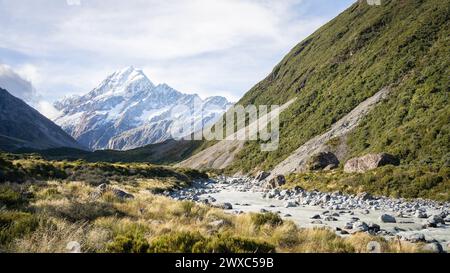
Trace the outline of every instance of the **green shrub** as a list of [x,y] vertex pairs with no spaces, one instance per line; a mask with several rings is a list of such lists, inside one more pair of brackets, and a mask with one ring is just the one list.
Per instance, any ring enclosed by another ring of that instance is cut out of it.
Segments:
[[194,233],[188,232],[178,232],[165,235],[158,237],[151,241],[150,252],[155,253],[189,253],[200,252],[201,246],[205,245],[205,238],[198,232]]
[[7,185],[0,185],[0,207],[5,206],[9,208],[18,208],[22,207],[28,203],[28,200],[22,196],[22,194],[18,191],[14,190],[11,186]]
[[137,233],[131,233],[123,235],[119,235],[114,238],[113,242],[109,243],[106,248],[106,252],[113,253],[147,253],[149,249],[149,245],[147,241],[141,234]]
[[218,236],[208,240],[202,245],[197,243],[194,247],[193,252],[220,253],[275,253],[275,246],[264,241],[234,236],[228,233],[224,233],[218,235]]
[[150,247],[150,252],[155,253],[271,253],[275,252],[275,247],[269,243],[258,240],[231,235],[230,233],[222,233],[216,236],[210,237],[205,237],[197,232],[178,232],[161,236],[153,240]]
[[277,226],[283,224],[283,220],[282,219],[278,214],[271,212],[266,212],[268,213],[252,214],[251,216],[252,222],[258,227],[262,226],[267,224],[271,226]]
[[22,212],[8,211],[0,211],[0,246],[10,242],[14,239],[18,238],[31,232],[37,229],[41,221],[35,216],[29,213]]
[[52,216],[60,218],[65,219],[71,222],[89,221],[93,221],[98,218],[111,216],[122,217],[126,214],[116,209],[112,203],[95,202],[97,201],[84,203],[76,201],[71,201],[68,205],[56,206],[51,205],[43,206],[42,207],[43,212],[50,214]]
[[309,173],[293,174],[287,177],[288,182],[287,187],[300,186],[308,190],[316,189],[327,192],[340,191],[351,194],[355,194],[364,191],[376,195],[380,195],[392,197],[415,198],[424,198],[442,201],[450,201],[450,172],[448,167],[436,168],[429,166],[423,166],[409,165],[407,166],[386,166],[361,174],[346,174],[341,171],[326,173]]

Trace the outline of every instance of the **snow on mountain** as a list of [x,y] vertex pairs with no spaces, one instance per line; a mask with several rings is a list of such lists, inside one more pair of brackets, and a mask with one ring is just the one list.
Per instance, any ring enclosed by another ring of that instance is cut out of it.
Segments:
[[196,94],[185,94],[178,91],[165,84],[154,85],[141,70],[131,67],[127,67],[108,76],[100,85],[84,96],[71,96],[58,101],[53,105],[62,113],[54,121],[82,144],[94,150],[105,149],[127,150],[142,146],[161,142],[174,137],[172,132],[181,132],[185,135],[214,123],[232,104],[222,97],[210,97],[203,100]]

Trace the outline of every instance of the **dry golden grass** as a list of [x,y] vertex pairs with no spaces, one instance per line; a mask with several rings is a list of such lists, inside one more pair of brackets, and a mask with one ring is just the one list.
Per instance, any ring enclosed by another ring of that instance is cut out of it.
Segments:
[[[375,240],[382,245],[382,252],[419,252],[418,246],[397,241],[389,241],[364,234],[359,234],[344,238],[338,236],[332,231],[325,229],[300,229],[292,221],[285,221],[278,225],[271,223],[262,224],[255,221],[251,214],[231,215],[219,209],[187,202],[174,201],[164,197],[151,194],[145,189],[153,182],[141,181],[133,188],[134,199],[125,201],[120,200],[109,194],[105,194],[97,200],[93,201],[90,194],[96,189],[84,183],[78,182],[63,183],[59,182],[50,182],[30,187],[37,199],[29,205],[32,212],[45,220],[45,224],[40,224],[37,229],[13,240],[10,244],[1,247],[4,251],[15,252],[66,252],[66,245],[71,241],[80,242],[83,252],[104,252],[108,249],[108,245],[118,236],[130,234],[138,235],[150,243],[164,235],[173,234],[193,233],[197,232],[207,239],[225,234],[267,243],[274,246],[277,252],[366,252],[368,243]],[[220,221],[220,225],[214,225],[216,221]],[[129,190],[130,185],[122,188]]]

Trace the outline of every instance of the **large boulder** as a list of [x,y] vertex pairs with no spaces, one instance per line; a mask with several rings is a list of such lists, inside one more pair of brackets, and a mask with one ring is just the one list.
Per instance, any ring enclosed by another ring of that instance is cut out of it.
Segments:
[[384,214],[380,216],[380,221],[384,223],[396,223],[396,218],[393,216],[388,214]]
[[441,244],[437,242],[434,242],[427,244],[424,246],[423,246],[422,250],[426,252],[433,253],[444,253],[444,252],[443,248]]
[[111,189],[111,192],[118,198],[123,200],[128,199],[134,199],[134,197],[133,195],[128,193],[124,191],[119,189],[113,189],[115,188]]
[[334,169],[338,167],[340,162],[339,161],[337,157],[333,153],[329,152],[322,152],[315,155],[310,158],[307,164],[307,169],[311,171],[314,171],[328,169],[326,170]]
[[219,205],[219,207],[225,210],[232,210],[233,208],[232,204],[227,202],[224,203]]
[[269,188],[274,189],[282,186],[286,184],[286,180],[284,176],[282,175],[278,175],[270,180],[269,179],[268,186]]
[[111,187],[106,184],[101,184],[91,193],[91,197],[94,199],[98,199],[99,198],[104,194],[109,191],[112,192],[115,197],[125,200],[126,199],[134,199],[134,196],[122,190]]
[[271,175],[270,174],[270,173],[262,171],[263,172],[261,172],[255,177],[255,181],[260,182],[264,180]]
[[378,154],[369,154],[362,157],[355,158],[348,160],[344,166],[344,172],[349,173],[363,173],[377,168],[382,166],[389,165],[399,165],[399,160],[394,156],[389,154],[383,153]]
[[369,201],[374,199],[372,195],[368,193],[364,192],[360,193],[356,196],[360,199],[364,201]]

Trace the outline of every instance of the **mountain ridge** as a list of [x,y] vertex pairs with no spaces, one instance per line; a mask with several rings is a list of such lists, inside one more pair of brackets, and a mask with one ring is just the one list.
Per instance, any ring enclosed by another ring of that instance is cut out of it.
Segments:
[[7,90],[0,88],[0,149],[6,151],[13,151],[22,148],[47,149],[52,148],[67,147],[81,149],[86,149],[77,143],[74,139],[67,134],[58,126],[20,99],[10,94]]
[[111,74],[98,86],[84,96],[70,97],[57,102],[54,105],[62,114],[56,118],[55,122],[76,139],[93,150],[104,149],[129,150],[151,144],[159,143],[174,137],[172,133],[181,131],[188,136],[193,131],[183,131],[185,124],[192,124],[192,128],[198,129],[213,123],[232,105],[224,97],[210,97],[203,100],[196,94],[184,94],[165,84],[154,85],[142,71],[131,66]]
[[[364,1],[359,1],[295,46],[281,61],[265,79],[255,85],[237,104],[244,105],[281,105],[295,97],[297,101],[280,115],[280,145],[278,150],[271,152],[260,152],[260,142],[247,142],[226,170],[231,173],[254,173],[260,171],[270,171],[310,140],[328,131],[337,122],[361,103],[383,89],[389,87],[391,91],[389,98],[379,103],[364,117],[356,128],[334,142],[345,142],[344,160],[369,153],[388,152],[399,158],[402,164],[429,164],[446,167],[450,165],[450,129],[448,123],[450,112],[448,105],[450,54],[449,40],[450,34],[450,2],[434,0],[423,1],[417,0],[406,1],[386,0],[379,6],[373,6]],[[209,141],[202,143],[203,150],[215,144]]]

